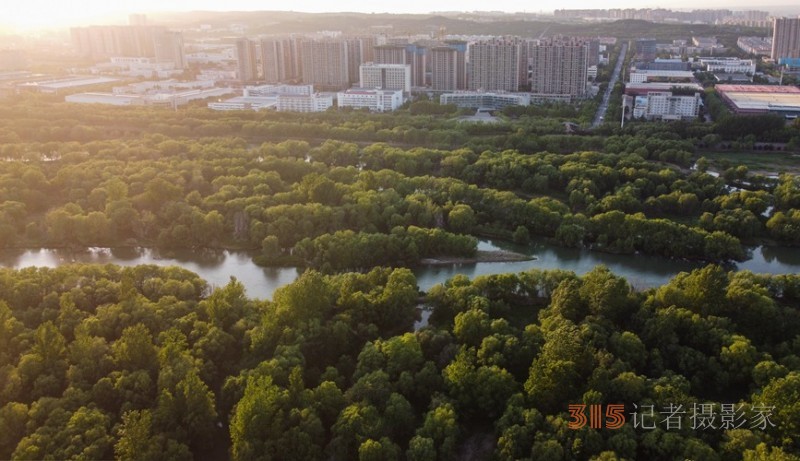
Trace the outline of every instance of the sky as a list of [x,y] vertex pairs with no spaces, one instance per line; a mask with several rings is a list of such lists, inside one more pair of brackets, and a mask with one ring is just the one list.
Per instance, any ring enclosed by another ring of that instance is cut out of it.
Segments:
[[[263,0],[259,1],[245,0],[143,0],[132,1],[118,0],[82,0],[75,2],[64,0],[1,0],[0,5],[0,26],[20,31],[97,23],[123,23],[129,13],[202,10],[218,11],[287,10],[311,12],[354,11],[360,12],[423,13],[434,11],[471,11],[488,9],[511,12],[551,12],[553,8],[639,8],[652,7],[675,8],[706,8],[765,9],[760,3],[753,0],[706,0],[699,6],[695,0],[607,0],[600,4],[593,0],[562,0],[558,2],[506,0],[408,0],[401,2],[380,2],[373,0],[294,0],[288,1]],[[797,5],[796,0],[768,0],[771,5]]]

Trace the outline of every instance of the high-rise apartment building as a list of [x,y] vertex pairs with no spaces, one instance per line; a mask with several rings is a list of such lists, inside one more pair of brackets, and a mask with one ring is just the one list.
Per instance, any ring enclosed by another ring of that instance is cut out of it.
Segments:
[[379,45],[374,48],[374,62],[377,64],[409,64],[406,60],[406,45]]
[[518,69],[518,83],[520,92],[529,90],[529,58],[530,44],[531,40],[522,40],[520,43],[519,53],[517,71]]
[[348,72],[351,83],[357,83],[359,76],[359,66],[365,63],[374,61],[374,49],[376,45],[376,38],[373,36],[361,36],[359,37],[350,37],[345,39],[347,46]]
[[283,39],[283,48],[284,54],[288,56],[289,63],[286,68],[287,78],[292,81],[298,81],[302,80],[303,73],[302,70],[302,42],[306,39],[300,35],[293,35]]
[[388,45],[381,45],[374,48],[375,64],[407,64],[411,66],[411,84],[415,87],[421,87],[426,86],[426,75],[428,64],[428,49],[424,46],[413,44],[392,44]]
[[774,18],[773,23],[773,37],[771,57],[774,60],[779,61],[783,59],[787,59],[800,58],[800,17],[796,18]]
[[485,91],[518,91],[520,84],[519,80],[520,52],[521,41],[517,38],[496,38],[488,40],[475,42],[469,45],[469,66],[470,72],[469,89]]
[[107,59],[111,57],[155,57],[155,38],[167,30],[162,26],[89,26],[71,28],[71,38],[76,51],[79,55],[95,59]]
[[368,63],[360,65],[360,88],[377,88],[399,90],[409,93],[411,88],[411,66],[408,64],[381,64]]
[[588,45],[584,40],[556,38],[537,41],[529,46],[529,62],[531,69],[531,92],[535,94],[548,95],[568,95],[572,97],[585,97],[587,93],[588,65]]
[[173,62],[176,69],[183,69],[187,67],[187,60],[185,54],[183,37],[181,32],[175,31],[165,31],[154,35],[154,51],[156,63],[166,63]]
[[334,39],[313,39],[301,41],[302,74],[304,83],[312,84],[317,88],[324,90],[338,90],[348,88],[350,83],[348,52],[348,45],[346,41]]
[[597,66],[600,62],[600,40],[597,38],[591,38],[587,39],[588,45],[588,57],[587,55],[588,66]]
[[428,48],[422,45],[415,44],[411,44],[406,46],[406,54],[411,73],[411,85],[415,87],[424,87],[427,83],[427,75],[429,66],[428,61]]
[[467,46],[466,42],[457,42],[447,42],[445,46],[439,46],[430,48],[428,54],[431,67],[431,89],[439,91],[448,91],[463,90],[467,89],[466,62],[466,54]]
[[257,61],[256,44],[252,40],[243,37],[236,40],[237,72],[237,79],[243,82],[249,82],[258,80],[258,72]]
[[277,83],[295,79],[298,77],[295,70],[296,50],[291,39],[287,38],[265,38],[260,41],[260,50],[262,78],[268,83]]

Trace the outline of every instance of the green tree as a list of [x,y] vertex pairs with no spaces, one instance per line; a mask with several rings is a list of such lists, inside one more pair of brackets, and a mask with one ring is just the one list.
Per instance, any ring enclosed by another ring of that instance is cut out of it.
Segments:
[[470,233],[476,224],[476,219],[474,211],[469,205],[463,204],[459,204],[454,206],[448,214],[447,222],[449,227],[453,232],[460,233]]
[[156,349],[153,343],[149,329],[140,323],[124,329],[120,338],[112,344],[112,350],[115,364],[120,368],[131,371],[140,370],[153,370],[157,365]]
[[386,437],[382,437],[379,442],[372,439],[368,439],[363,442],[359,448],[358,453],[358,457],[359,461],[372,461],[395,460],[399,458],[399,447]]

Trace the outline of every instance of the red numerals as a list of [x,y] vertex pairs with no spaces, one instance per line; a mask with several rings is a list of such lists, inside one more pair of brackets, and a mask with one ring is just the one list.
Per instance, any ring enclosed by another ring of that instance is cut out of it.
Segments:
[[585,427],[588,423],[590,428],[597,429],[601,429],[604,427],[608,429],[619,429],[624,425],[625,421],[623,404],[609,404],[605,406],[605,413],[601,405],[597,404],[589,405],[588,419],[586,412],[587,405],[583,404],[570,404],[568,408],[571,418],[568,424],[568,428],[577,430]]
[[569,408],[570,415],[573,419],[568,424],[569,429],[579,429],[585,426],[587,422],[587,418],[584,412],[586,405],[580,404],[570,404],[568,408]]

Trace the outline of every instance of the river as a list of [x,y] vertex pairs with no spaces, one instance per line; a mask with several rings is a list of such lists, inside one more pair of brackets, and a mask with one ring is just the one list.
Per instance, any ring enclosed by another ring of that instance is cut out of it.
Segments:
[[[197,273],[213,286],[224,286],[233,276],[243,283],[249,296],[256,298],[270,298],[277,288],[292,282],[300,274],[296,268],[265,268],[255,265],[251,259],[252,253],[241,251],[217,250],[181,250],[162,253],[155,249],[123,247],[119,248],[90,248],[79,251],[63,249],[0,249],[0,267],[19,268],[31,266],[54,267],[70,263],[110,263],[126,266],[153,264],[161,266],[177,265]],[[625,277],[637,290],[664,284],[677,273],[703,267],[702,263],[668,259],[656,256],[634,255],[617,255],[559,247],[537,239],[530,245],[522,246],[482,239],[478,245],[481,250],[504,249],[532,255],[537,259],[520,262],[480,263],[422,267],[414,270],[420,289],[424,291],[458,274],[463,274],[471,278],[482,275],[525,271],[531,269],[562,269],[584,274],[599,264],[604,264],[615,273]],[[735,265],[731,269],[775,274],[800,272],[800,248],[774,247],[758,247],[749,249],[752,259]]]

